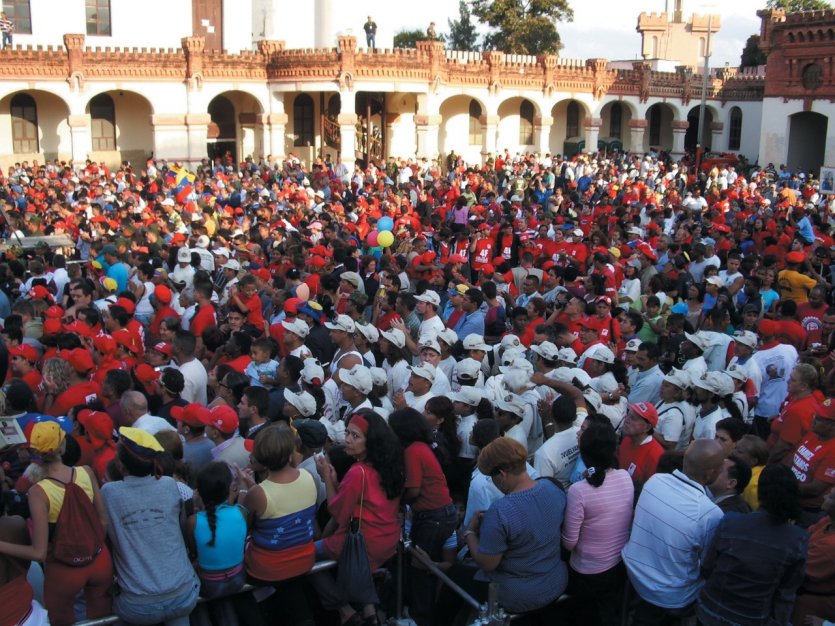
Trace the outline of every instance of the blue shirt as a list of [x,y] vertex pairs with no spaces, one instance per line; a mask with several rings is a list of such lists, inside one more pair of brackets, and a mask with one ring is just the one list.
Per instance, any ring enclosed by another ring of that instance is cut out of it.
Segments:
[[128,270],[126,265],[121,262],[117,262],[108,268],[106,272],[106,276],[115,280],[117,284],[117,293],[118,293],[127,289],[128,281]]
[[631,388],[628,398],[629,403],[644,402],[650,402],[656,405],[660,400],[660,388],[664,375],[657,365],[645,371],[637,373],[635,381]]
[[[477,468],[473,470],[468,492],[467,503],[465,515],[462,526],[466,528],[472,518],[472,516],[478,512],[487,510],[493,502],[502,498],[504,494],[497,488],[493,482],[491,477],[484,474]],[[529,476],[533,479],[539,478],[539,474],[531,465],[526,463],[526,470]]]
[[471,313],[463,315],[458,321],[453,329],[459,338],[463,339],[468,335],[474,333],[480,335],[484,335],[485,327],[485,315],[481,310],[477,310]]
[[203,511],[197,512],[194,535],[199,564],[202,569],[213,571],[229,569],[238,565],[244,560],[244,546],[247,535],[247,522],[240,508],[223,503],[215,508],[215,541],[213,546],[208,545],[212,536],[207,517],[207,513]]
[[549,480],[539,480],[533,488],[508,494],[493,503],[485,514],[480,528],[479,549],[484,554],[503,556],[495,571],[487,573],[479,572],[477,578],[499,583],[499,601],[506,610],[513,612],[526,612],[544,607],[562,594],[567,586],[567,567],[560,554],[560,533],[566,505],[566,494]]
[[260,376],[265,375],[274,380],[277,376],[278,362],[274,360],[271,360],[266,363],[258,364],[253,361],[247,367],[244,373],[250,380],[251,386],[270,388],[275,387],[274,383],[263,384],[260,380]]

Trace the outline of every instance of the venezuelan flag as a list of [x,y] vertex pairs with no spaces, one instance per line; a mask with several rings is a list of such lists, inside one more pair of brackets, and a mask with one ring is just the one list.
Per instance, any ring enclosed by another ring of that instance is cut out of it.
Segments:
[[166,175],[166,182],[170,184],[174,187],[174,193],[175,199],[179,202],[184,202],[193,191],[196,178],[194,174],[182,168],[173,167],[169,169]]

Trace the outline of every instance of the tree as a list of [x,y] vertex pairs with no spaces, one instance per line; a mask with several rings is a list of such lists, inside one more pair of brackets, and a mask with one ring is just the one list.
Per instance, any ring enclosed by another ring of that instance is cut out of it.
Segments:
[[473,50],[477,48],[478,35],[476,31],[476,27],[472,20],[472,16],[468,2],[465,0],[459,0],[459,19],[455,20],[448,20],[450,31],[448,38],[448,48],[455,50]]
[[740,67],[754,67],[766,64],[766,57],[760,48],[760,35],[756,34],[752,34],[747,40],[741,55]]
[[831,9],[831,5],[824,0],[767,0],[767,8],[772,9],[782,8],[788,13],[804,11],[825,10]]
[[393,46],[396,48],[416,48],[416,42],[426,40],[427,36],[425,31],[418,29],[413,30],[402,30],[394,35]]
[[472,13],[481,21],[493,29],[484,39],[484,47],[515,54],[556,54],[562,46],[556,26],[557,21],[573,21],[573,11],[568,4],[568,0],[473,0]]

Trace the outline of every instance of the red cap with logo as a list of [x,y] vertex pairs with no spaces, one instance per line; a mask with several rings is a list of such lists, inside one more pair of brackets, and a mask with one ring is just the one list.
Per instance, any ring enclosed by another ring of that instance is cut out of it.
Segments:
[[629,403],[629,408],[637,413],[641,417],[652,425],[654,429],[657,426],[659,417],[656,408],[652,403],[646,402]]
[[239,419],[235,410],[228,406],[217,406],[211,410],[209,420],[207,425],[215,428],[225,434],[232,434],[239,427]]
[[39,354],[36,348],[28,344],[22,344],[20,345],[9,349],[9,353],[12,357],[19,356],[32,363],[38,362]]

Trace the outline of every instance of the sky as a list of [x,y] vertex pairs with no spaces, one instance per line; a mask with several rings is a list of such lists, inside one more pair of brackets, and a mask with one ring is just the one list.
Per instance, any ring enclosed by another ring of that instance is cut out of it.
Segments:
[[[639,12],[664,12],[664,0],[568,0],[574,11],[574,22],[560,23],[558,27],[564,46],[560,56],[571,58],[637,59],[640,52],[640,36],[635,30]],[[714,54],[710,66],[717,67],[727,64],[733,67],[738,66],[742,50],[748,37],[760,31],[760,22],[755,12],[765,6],[765,0],[736,0],[732,2],[713,0],[683,0],[684,16],[694,13],[720,13],[722,22],[721,28],[713,43]],[[458,0],[421,0],[412,11],[403,11],[403,4],[401,0],[374,6],[373,16],[378,25],[378,47],[391,47],[391,37],[401,29],[425,29],[430,21],[435,20],[438,33],[448,32],[448,19],[458,17]],[[362,35],[361,27],[366,14],[356,0],[341,0],[346,4],[357,4],[358,23],[354,28],[355,33]],[[670,0],[670,11],[674,3]]]

